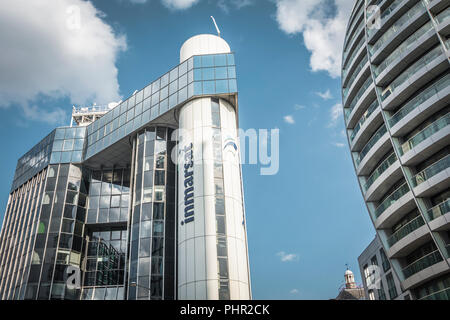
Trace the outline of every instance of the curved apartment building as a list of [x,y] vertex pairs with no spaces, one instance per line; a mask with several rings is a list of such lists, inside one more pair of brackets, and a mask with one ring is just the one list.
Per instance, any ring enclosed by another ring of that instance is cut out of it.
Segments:
[[374,226],[394,271],[400,280],[403,291],[410,291],[413,299],[450,299],[450,60],[450,2],[442,0],[358,0],[355,4],[347,28],[342,61],[342,91],[345,125],[354,166],[364,199]]

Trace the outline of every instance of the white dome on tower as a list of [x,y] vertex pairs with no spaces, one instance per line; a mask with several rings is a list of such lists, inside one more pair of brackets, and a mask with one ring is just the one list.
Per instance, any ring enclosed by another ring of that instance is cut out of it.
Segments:
[[344,275],[345,279],[345,284],[347,289],[356,288],[356,284],[353,272],[347,268]]
[[210,34],[203,34],[192,37],[185,42],[181,48],[180,53],[180,64],[187,60],[193,56],[198,55],[216,54],[225,53],[230,53],[231,49],[227,42],[223,39],[218,36]]

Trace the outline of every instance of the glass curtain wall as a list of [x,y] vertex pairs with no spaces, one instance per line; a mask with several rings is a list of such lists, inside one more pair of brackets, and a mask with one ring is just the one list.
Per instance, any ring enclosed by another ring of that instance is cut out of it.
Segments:
[[76,268],[80,267],[86,209],[85,209],[88,190],[86,184],[82,183],[82,177],[83,173],[81,167],[69,164],[49,166],[46,185],[41,210],[32,259],[25,299],[37,299],[41,300],[56,299],[63,299],[74,300],[79,299],[80,290],[67,288],[68,267],[71,266]]
[[175,166],[170,157],[174,144],[171,140],[172,129],[159,127],[145,129],[137,135],[135,153],[133,210],[131,225],[131,242],[128,299],[133,300],[158,300],[163,299],[174,300],[175,271]]
[[87,179],[89,186],[88,210],[83,253],[83,285],[82,300],[124,300],[124,281],[126,277],[126,263],[128,230],[130,187],[130,168],[115,168],[114,169],[92,170]]
[[226,227],[224,181],[223,170],[223,154],[220,110],[219,99],[211,99],[211,110],[213,133],[214,172],[215,194],[215,207],[216,223],[217,245],[218,272],[219,280],[219,300],[230,300],[228,257],[227,232]]
[[[0,245],[0,298],[4,300],[9,299],[23,299],[25,295],[27,280],[31,262],[32,253],[40,207],[47,173],[45,169],[34,177],[11,194],[6,211],[4,225],[2,231]],[[18,263],[11,263],[16,260]]]

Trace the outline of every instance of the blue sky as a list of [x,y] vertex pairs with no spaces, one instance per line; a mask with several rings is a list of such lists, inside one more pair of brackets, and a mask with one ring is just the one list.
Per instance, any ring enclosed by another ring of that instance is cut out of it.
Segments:
[[[82,13],[82,31],[95,34],[72,38],[59,29],[51,29],[51,24],[60,21],[52,15],[66,15],[73,11],[55,10],[46,20],[35,7],[32,15],[39,26],[33,29],[33,19],[17,27],[17,42],[0,31],[0,41],[11,45],[5,56],[0,56],[0,130],[2,151],[0,194],[0,206],[4,212],[17,159],[55,127],[69,124],[72,104],[102,103],[129,96],[179,63],[179,48],[189,37],[201,33],[216,33],[209,15],[214,15],[222,31],[222,35],[236,54],[239,87],[240,125],[243,129],[280,129],[280,172],[273,176],[261,176],[259,166],[244,165],[243,170],[253,295],[255,299],[327,299],[335,297],[344,279],[345,263],[349,264],[360,284],[357,257],[375,235],[360,192],[343,131],[344,125],[340,109],[340,88],[339,67],[344,28],[353,0],[322,1],[282,0],[230,0],[226,1],[190,0],[94,0],[89,7],[84,0],[63,0],[66,6],[80,4]],[[50,47],[60,42],[77,52],[74,56]],[[10,24],[32,16],[12,18]],[[31,42],[27,47],[21,42],[24,38]],[[28,1],[11,1],[26,6]]]

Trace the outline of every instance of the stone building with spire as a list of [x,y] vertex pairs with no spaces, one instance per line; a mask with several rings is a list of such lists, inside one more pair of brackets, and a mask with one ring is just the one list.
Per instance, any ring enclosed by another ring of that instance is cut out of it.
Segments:
[[345,280],[345,285],[340,291],[338,295],[334,300],[365,300],[365,296],[364,289],[363,287],[358,287],[355,281],[354,275],[352,271],[347,267],[347,271],[346,269],[344,276]]

